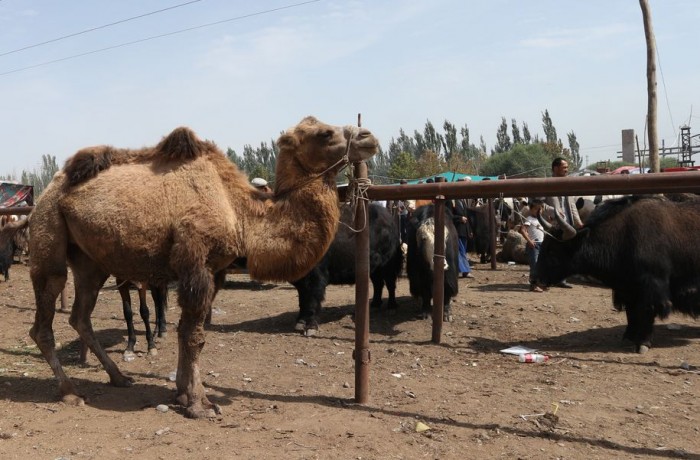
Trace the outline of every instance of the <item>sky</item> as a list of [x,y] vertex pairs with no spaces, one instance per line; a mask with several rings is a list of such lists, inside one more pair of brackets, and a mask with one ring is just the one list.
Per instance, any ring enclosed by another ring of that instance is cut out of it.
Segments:
[[[0,150],[0,175],[20,175],[23,170],[40,170],[42,155],[54,156],[60,166],[81,147],[100,144],[137,148],[152,145],[179,125],[191,126],[201,137],[241,153],[245,144],[269,143],[308,114],[334,125],[355,124],[361,112],[363,125],[376,135],[385,149],[402,128],[410,136],[430,120],[441,133],[444,121],[469,128],[472,143],[478,145],[480,135],[492,149],[502,117],[527,124],[532,134],[542,136],[542,113],[547,110],[565,147],[569,131],[576,133],[584,163],[618,159],[622,129],[634,129],[643,148],[647,105],[646,48],[641,9],[638,0],[256,0],[119,0],[0,0],[0,123],[3,140]],[[698,58],[700,3],[696,0],[649,0],[657,46],[658,134],[666,146],[678,144],[679,126],[690,125],[692,134],[700,134],[700,62]]]

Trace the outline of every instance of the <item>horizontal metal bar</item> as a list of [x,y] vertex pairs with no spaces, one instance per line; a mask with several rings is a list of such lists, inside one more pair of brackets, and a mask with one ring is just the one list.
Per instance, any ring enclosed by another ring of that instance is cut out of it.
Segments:
[[447,199],[460,198],[524,197],[568,195],[573,196],[672,193],[700,193],[700,171],[688,171],[686,172],[607,175],[591,176],[511,179],[492,181],[470,181],[443,183],[388,185],[372,185],[367,191],[368,197],[373,200],[398,199],[432,199],[441,194]]

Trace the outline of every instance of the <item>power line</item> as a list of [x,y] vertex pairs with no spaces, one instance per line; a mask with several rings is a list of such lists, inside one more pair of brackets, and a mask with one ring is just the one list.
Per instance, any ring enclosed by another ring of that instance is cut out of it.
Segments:
[[322,0],[310,0],[298,3],[252,13],[218,21],[182,29],[176,31],[148,37],[107,47],[44,62],[0,73],[0,77],[15,73],[52,64],[111,50],[165,37],[187,32],[212,26],[253,17],[318,2]]
[[117,21],[107,24],[95,27],[78,32],[62,36],[42,42],[26,46],[2,53],[0,53],[0,57],[37,47],[69,38],[84,34],[109,27],[156,14],[177,8],[201,1],[202,0],[194,0],[147,13]]
[[671,121],[672,128],[673,126],[674,137],[677,137],[677,135],[670,106],[670,101],[669,101],[666,87],[665,80],[661,64],[660,55],[657,46],[656,48],[657,59],[662,80],[662,84],[664,89],[664,94],[666,99],[667,107]]

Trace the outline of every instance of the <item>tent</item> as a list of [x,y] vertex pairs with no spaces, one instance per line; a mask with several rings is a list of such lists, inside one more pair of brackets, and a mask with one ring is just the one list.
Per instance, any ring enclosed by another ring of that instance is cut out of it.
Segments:
[[34,199],[33,186],[7,182],[0,182],[0,208],[4,208],[22,206],[34,206]]

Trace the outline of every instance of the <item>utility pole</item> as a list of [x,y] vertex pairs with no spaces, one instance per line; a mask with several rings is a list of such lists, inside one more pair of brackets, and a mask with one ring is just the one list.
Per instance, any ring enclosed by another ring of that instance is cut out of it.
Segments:
[[639,0],[643,18],[646,42],[647,54],[647,78],[648,106],[647,119],[649,150],[649,165],[652,172],[660,172],[660,166],[657,133],[657,110],[656,87],[656,50],[655,39],[652,24],[651,13],[648,0]]

